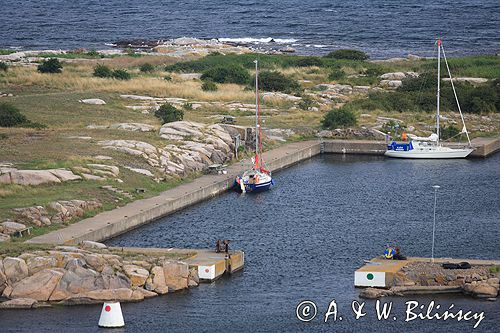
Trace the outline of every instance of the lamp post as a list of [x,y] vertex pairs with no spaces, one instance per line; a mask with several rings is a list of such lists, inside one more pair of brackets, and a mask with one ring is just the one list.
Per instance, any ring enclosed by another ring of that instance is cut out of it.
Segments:
[[437,191],[440,187],[439,185],[435,185],[431,187],[433,187],[435,191],[434,209],[433,220],[432,240],[431,261],[434,262],[434,253],[435,235],[436,218],[436,214],[437,196]]

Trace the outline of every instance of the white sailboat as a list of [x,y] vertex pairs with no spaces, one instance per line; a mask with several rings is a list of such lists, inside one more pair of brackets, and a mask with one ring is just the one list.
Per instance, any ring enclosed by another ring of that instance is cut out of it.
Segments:
[[235,180],[235,186],[238,191],[244,192],[261,192],[270,189],[274,182],[271,176],[271,172],[266,169],[264,165],[262,150],[262,135],[260,123],[260,104],[258,82],[258,61],[254,60],[255,64],[256,76],[255,80],[256,100],[256,107],[255,142],[255,156],[253,159],[253,165],[252,169],[245,171],[241,176],[237,176]]
[[[437,159],[464,158],[468,156],[473,150],[470,139],[455,89],[453,81],[446,57],[444,49],[441,44],[441,40],[437,39],[438,50],[437,89],[437,103],[436,126],[436,132],[425,138],[413,136],[410,135],[411,142],[407,143],[398,143],[395,141],[387,145],[387,150],[384,154],[389,157],[421,159]],[[454,148],[443,146],[440,141],[440,85],[441,81],[440,74],[440,67],[441,51],[442,51],[454,95],[460,114],[463,125],[461,133],[465,133],[468,141],[468,146],[461,148]]]

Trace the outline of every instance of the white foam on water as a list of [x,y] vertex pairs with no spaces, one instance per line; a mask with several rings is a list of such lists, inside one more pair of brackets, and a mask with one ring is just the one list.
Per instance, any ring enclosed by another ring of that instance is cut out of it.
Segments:
[[328,46],[326,45],[320,44],[318,45],[313,45],[313,47],[318,48],[324,48]]
[[255,43],[253,44],[267,43],[288,44],[293,43],[297,41],[297,39],[291,39],[273,38],[269,37],[263,38],[258,38],[244,37],[242,38],[218,38],[219,41],[224,42],[246,43]]

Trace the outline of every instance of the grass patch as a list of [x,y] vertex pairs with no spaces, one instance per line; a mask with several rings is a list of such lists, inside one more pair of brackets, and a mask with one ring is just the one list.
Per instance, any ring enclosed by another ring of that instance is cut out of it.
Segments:
[[5,49],[0,49],[0,55],[8,55],[10,54],[15,53],[18,51]]
[[27,252],[41,251],[45,251],[53,249],[55,245],[43,244],[35,244],[15,242],[2,242],[0,245],[0,258],[4,258],[8,256],[15,257]]

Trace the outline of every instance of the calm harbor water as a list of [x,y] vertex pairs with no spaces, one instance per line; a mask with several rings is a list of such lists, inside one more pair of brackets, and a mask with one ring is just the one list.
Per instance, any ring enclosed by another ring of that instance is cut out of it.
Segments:
[[[358,299],[358,291],[353,286],[353,272],[367,259],[381,254],[386,243],[396,240],[407,256],[430,256],[433,200],[432,185],[439,184],[437,216],[436,257],[498,258],[500,233],[500,153],[487,159],[424,161],[398,160],[370,157],[330,155],[317,157],[276,174],[277,186],[269,192],[256,195],[242,195],[232,192],[202,203],[108,241],[108,245],[121,246],[210,248],[218,237],[231,239],[233,248],[245,249],[246,265],[244,270],[230,277],[186,291],[133,304],[122,304],[127,327],[112,332],[313,332],[354,331],[437,332],[472,331],[473,322],[415,320],[405,323],[405,298],[385,298],[386,302],[392,301],[396,320],[378,321],[375,315],[375,301],[366,301],[367,316],[355,321],[350,308],[351,301]],[[38,332],[98,332],[99,306],[80,306],[29,311],[0,311],[0,332],[23,332],[36,328]],[[475,331],[484,332],[497,332],[500,313],[500,303],[450,296],[423,296],[410,298],[426,305],[433,299],[446,310],[453,303],[456,309],[484,312],[486,317]],[[309,323],[299,322],[295,316],[295,306],[303,300],[312,300],[318,305],[318,317]],[[323,323],[322,318],[333,298],[337,303],[342,321]]]
[[85,47],[104,48],[105,44],[120,40],[143,39],[153,40],[175,38],[183,36],[205,38],[228,38],[262,43],[272,38],[277,42],[292,46],[304,54],[323,54],[337,48],[357,48],[368,52],[374,57],[405,56],[409,53],[431,56],[433,42],[438,35],[445,41],[449,55],[495,53],[500,51],[498,29],[500,25],[500,3],[496,0],[456,0],[452,2],[444,0],[408,0],[404,1],[382,0],[350,0],[338,1],[320,0],[310,1],[288,0],[263,1],[251,0],[205,1],[194,0],[174,1],[147,0],[143,1],[123,0],[98,1],[94,0],[75,1],[55,0],[28,0],[24,1],[0,1],[0,47],[42,48],[74,48]]

